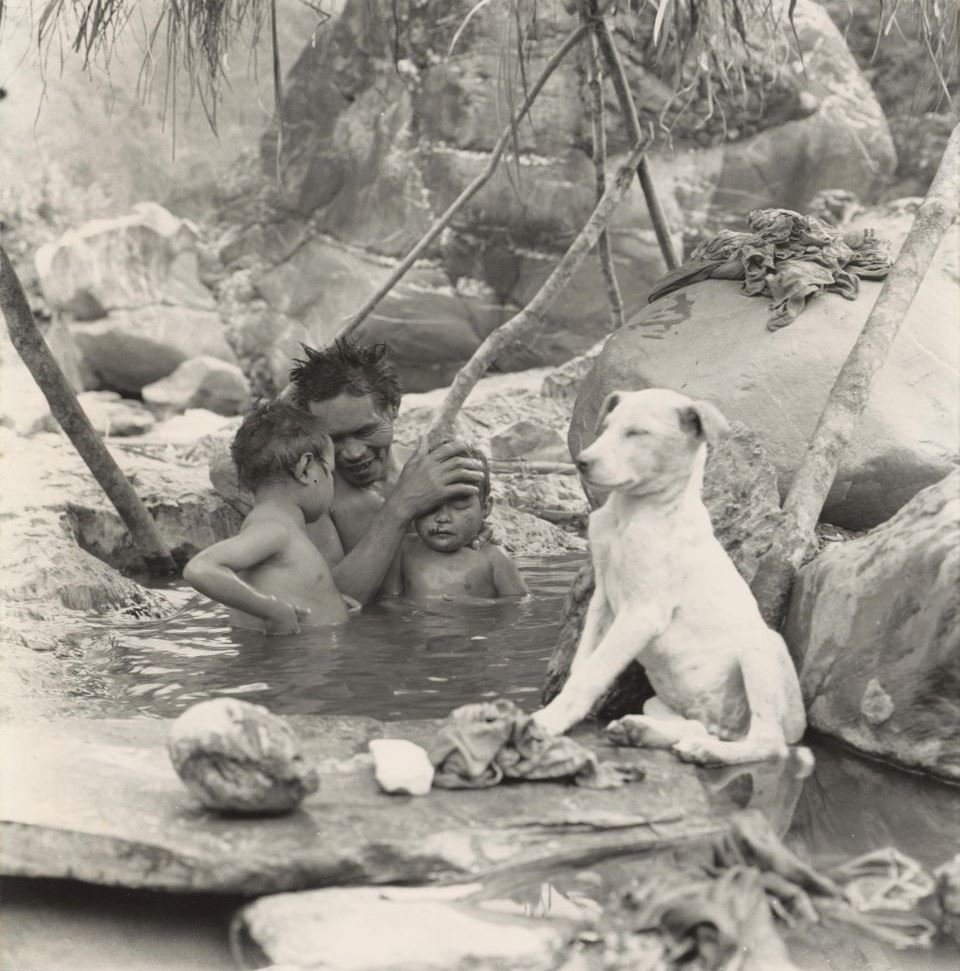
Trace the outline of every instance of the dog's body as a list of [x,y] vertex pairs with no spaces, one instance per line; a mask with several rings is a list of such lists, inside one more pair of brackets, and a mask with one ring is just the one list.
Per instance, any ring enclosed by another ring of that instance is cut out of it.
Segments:
[[585,717],[599,697],[633,658],[641,662],[656,693],[639,715],[628,716],[608,726],[608,735],[617,743],[672,749],[683,759],[704,763],[742,763],[785,755],[787,743],[797,742],[805,729],[805,717],[797,677],[781,636],[765,626],[751,592],[716,538],[700,496],[707,440],[726,426],[716,409],[665,389],[610,394],[601,412],[599,438],[579,455],[577,465],[590,485],[613,490],[605,504],[591,515],[589,533],[596,583],[567,683],[557,697],[535,717],[547,729],[560,734]]

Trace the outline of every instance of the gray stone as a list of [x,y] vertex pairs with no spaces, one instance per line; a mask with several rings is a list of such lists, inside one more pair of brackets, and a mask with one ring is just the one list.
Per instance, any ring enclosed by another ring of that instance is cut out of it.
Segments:
[[[757,436],[740,423],[733,423],[730,434],[711,449],[705,469],[703,496],[717,537],[741,574],[748,582],[752,579],[760,559],[769,547],[781,516],[775,472]],[[548,664],[542,695],[544,703],[555,697],[564,684],[580,635],[586,610],[594,588],[593,563],[587,563],[578,574],[566,599],[556,646]],[[632,662],[596,704],[593,713],[601,721],[639,712],[644,700],[654,694],[640,663]],[[594,436],[575,441],[573,448],[586,447]]]
[[552,971],[576,937],[577,922],[561,919],[543,920],[528,916],[498,913],[451,897],[450,891],[392,887],[383,889],[363,888],[325,889],[263,897],[239,911],[239,929],[275,966],[332,971],[490,971],[510,968],[525,971]]
[[570,462],[570,455],[565,443],[559,432],[535,421],[521,419],[495,433],[490,440],[490,454],[493,459],[506,460],[523,458],[530,460]]
[[[652,304],[611,336],[580,389],[568,436],[572,454],[591,433],[600,404],[610,390],[666,387],[713,401],[728,419],[742,421],[760,436],[776,468],[782,492],[786,489],[802,460],[833,383],[879,293],[882,284],[862,280],[860,295],[852,302],[831,294],[817,295],[791,325],[769,333],[767,299],[743,295],[736,282],[708,281],[688,286]],[[960,394],[956,377],[960,364],[960,350],[950,318],[942,309],[955,303],[959,229],[955,227],[941,246],[882,369],[876,376],[866,410],[843,457],[822,514],[824,521],[855,529],[869,528],[888,518],[921,489],[937,481],[957,465]]]
[[145,386],[169,375],[187,359],[207,355],[232,363],[236,358],[226,341],[220,316],[216,311],[163,305],[152,305],[112,312],[107,317],[92,322],[72,324],[71,330],[88,366],[104,386],[124,392],[138,392]]
[[167,738],[167,750],[175,769],[189,791],[207,808],[222,812],[253,814],[285,813],[295,809],[308,794],[316,791],[318,784],[317,772],[305,762],[297,737],[287,722],[264,707],[233,698],[217,698],[198,703],[185,711],[171,724]]
[[112,311],[162,304],[209,310],[214,308],[213,296],[198,278],[197,231],[191,224],[176,217],[155,202],[137,204],[131,214],[115,218],[95,220],[64,234],[57,242],[40,247],[36,256],[40,284],[46,299],[52,307],[69,312],[81,319],[96,319]]
[[[78,402],[90,420],[95,430],[104,437],[121,437],[145,434],[156,424],[156,419],[139,401],[122,398],[117,392],[101,391],[90,391],[77,395]],[[33,433],[42,432],[60,432],[60,426],[52,415],[48,414],[36,422],[31,430]]]
[[861,538],[830,546],[800,571],[793,588],[784,634],[796,663],[811,726],[839,738],[861,751],[960,781],[960,537],[960,471],[915,495],[894,517]]
[[367,718],[290,717],[307,759],[317,769],[321,786],[292,814],[264,818],[225,817],[203,810],[182,786],[164,752],[168,721],[156,719],[69,720],[7,725],[0,729],[3,788],[0,794],[0,873],[8,876],[69,877],[87,882],[180,891],[209,891],[249,895],[344,884],[413,884],[478,876],[492,870],[617,855],[627,847],[633,852],[724,831],[726,820],[712,815],[697,772],[665,753],[613,749],[595,733],[579,732],[576,737],[602,756],[645,768],[646,779],[609,792],[552,783],[519,783],[480,791],[436,790],[426,797],[387,796],[379,790],[366,749],[369,739],[387,735],[426,744],[440,722],[378,722]]
[[248,382],[240,368],[235,364],[209,356],[203,356],[185,360],[167,377],[142,388],[143,401],[162,414],[178,413],[191,408],[202,408],[223,416],[231,416],[244,413],[250,409],[252,403]]

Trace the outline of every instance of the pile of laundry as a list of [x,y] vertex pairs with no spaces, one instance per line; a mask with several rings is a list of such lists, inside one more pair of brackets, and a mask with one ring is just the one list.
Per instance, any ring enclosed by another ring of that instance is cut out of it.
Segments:
[[744,294],[769,296],[772,315],[767,324],[770,331],[787,325],[803,311],[809,298],[820,292],[836,293],[851,301],[858,296],[860,279],[882,280],[891,268],[886,245],[870,229],[842,233],[818,218],[783,209],[756,209],[748,214],[749,233],[722,230],[714,237],[699,244],[685,263],[659,280],[648,297],[650,303],[685,286],[710,279],[742,280]]
[[435,769],[433,785],[443,789],[492,787],[504,780],[554,780],[568,778],[580,786],[596,789],[616,788],[644,777],[640,767],[601,762],[593,752],[569,737],[549,734],[510,700],[498,699],[491,702],[470,704],[457,708],[447,717],[428,747],[428,756]]
[[838,923],[895,948],[929,947],[938,931],[935,923],[917,912],[918,905],[933,894],[935,882],[915,861],[891,848],[875,851],[821,874],[785,847],[761,813],[751,809],[734,816],[730,832],[715,842],[712,861],[704,865],[671,865],[644,873],[623,895],[628,932],[658,931],[666,942],[661,967],[725,969],[736,954],[742,956],[741,971],[796,971],[777,926],[797,930],[826,921]]

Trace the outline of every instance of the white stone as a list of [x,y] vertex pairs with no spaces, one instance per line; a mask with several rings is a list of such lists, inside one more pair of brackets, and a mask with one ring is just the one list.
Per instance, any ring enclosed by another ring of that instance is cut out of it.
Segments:
[[369,747],[374,759],[374,770],[376,781],[385,792],[415,795],[425,795],[430,792],[434,774],[434,768],[425,750],[414,743],[403,739],[377,739],[369,741]]
[[223,416],[231,416],[244,413],[249,410],[252,402],[248,382],[238,365],[207,355],[185,360],[167,377],[143,387],[142,392],[143,400],[161,414],[178,413],[191,408],[202,408]]

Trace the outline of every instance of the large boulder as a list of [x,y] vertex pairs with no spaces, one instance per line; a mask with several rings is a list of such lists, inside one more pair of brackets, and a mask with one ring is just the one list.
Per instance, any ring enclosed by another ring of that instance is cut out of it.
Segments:
[[132,213],[115,218],[94,220],[66,233],[54,243],[41,246],[36,253],[36,265],[43,294],[51,308],[67,312],[79,319],[98,319],[112,311],[157,304],[162,304],[210,310],[215,306],[213,296],[198,277],[197,231],[190,223],[177,217],[156,203],[146,202],[134,206]]
[[792,593],[784,634],[798,668],[810,724],[868,753],[960,781],[960,493],[960,471],[915,495],[894,517],[862,538],[830,546],[800,572]]
[[[292,351],[298,340],[324,344],[376,289],[393,266],[471,181],[485,171],[502,128],[519,100],[509,85],[490,81],[503,76],[502,14],[496,7],[467,0],[395,3],[390,19],[363,0],[348,0],[341,14],[316,35],[291,70],[285,88],[282,141],[272,129],[261,143],[264,177],[246,172],[247,183],[224,188],[219,255],[230,269],[251,273],[256,290],[249,300],[265,302],[270,313],[259,321],[265,333],[280,333]],[[363,335],[388,342],[409,391],[440,386],[495,326],[527,303],[550,274],[595,205],[588,96],[582,55],[571,55],[556,70],[516,134],[517,159],[501,165],[361,328]],[[803,205],[818,189],[839,187],[866,192],[892,168],[895,159],[882,113],[834,25],[811,2],[800,0],[794,14],[803,58],[785,69],[761,98],[759,83],[743,86],[748,104],[738,105],[717,86],[721,107],[698,95],[691,110],[649,154],[651,172],[676,243],[686,225],[706,221],[731,206],[738,212],[771,204]],[[594,258],[581,265],[537,336],[502,352],[496,366],[508,370],[561,362],[588,349],[608,328],[606,285]],[[626,311],[635,313],[664,267],[641,190],[635,185],[613,220],[610,236]],[[617,23],[617,36],[645,124],[654,130],[669,101],[671,65],[645,55],[637,34],[653,27],[650,23]],[[535,77],[575,22],[555,4],[525,41],[526,77]],[[611,97],[607,113],[611,169],[627,150],[624,120]],[[283,383],[282,365],[267,351],[272,379]],[[446,54],[458,25],[469,21],[452,54]],[[251,321],[235,304],[225,317]]]
[[172,374],[144,387],[142,391],[143,400],[160,414],[181,413],[189,409],[204,409],[227,417],[247,412],[252,404],[249,386],[246,378],[239,366],[208,355],[189,359],[180,364]]
[[200,279],[197,230],[189,222],[179,219],[155,203],[141,203],[127,216],[93,221],[64,234],[57,242],[41,247],[35,256],[39,279],[46,300],[56,313],[66,314],[84,366],[92,375],[92,384],[122,392],[139,392],[145,385],[165,377],[186,359],[206,354],[231,363],[237,359],[227,342],[213,295]]
[[[881,289],[881,284],[862,280],[860,295],[852,302],[832,294],[817,295],[791,325],[771,333],[766,328],[769,312],[766,299],[745,296],[736,282],[706,281],[686,287],[650,305],[611,336],[580,389],[570,428],[569,442],[572,455],[588,444],[601,401],[610,390],[666,387],[713,401],[729,419],[742,421],[760,435],[777,470],[782,491],[788,485],[803,458],[831,388]],[[866,410],[844,457],[822,513],[824,521],[855,529],[869,528],[887,519],[922,488],[939,480],[957,464],[960,393],[956,375],[960,366],[960,348],[955,335],[956,273],[960,227],[955,227],[940,247],[881,372],[876,377]]]

